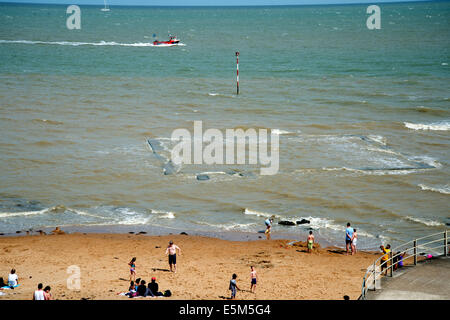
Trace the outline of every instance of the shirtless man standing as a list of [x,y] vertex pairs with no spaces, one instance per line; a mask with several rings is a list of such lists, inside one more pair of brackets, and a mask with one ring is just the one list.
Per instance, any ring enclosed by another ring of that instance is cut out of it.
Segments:
[[[176,251],[178,248],[180,256],[181,254],[181,249],[171,241],[170,240],[169,245],[166,250],[166,254],[170,255],[169,256],[169,259],[170,271],[176,273]],[[174,267],[174,272],[172,269],[172,264]]]

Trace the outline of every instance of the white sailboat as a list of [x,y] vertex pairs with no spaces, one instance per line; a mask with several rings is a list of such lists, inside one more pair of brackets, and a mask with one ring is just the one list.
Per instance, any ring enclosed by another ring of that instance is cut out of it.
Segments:
[[101,11],[106,12],[110,11],[110,10],[106,3],[106,0],[104,0],[104,3],[105,7],[101,9]]

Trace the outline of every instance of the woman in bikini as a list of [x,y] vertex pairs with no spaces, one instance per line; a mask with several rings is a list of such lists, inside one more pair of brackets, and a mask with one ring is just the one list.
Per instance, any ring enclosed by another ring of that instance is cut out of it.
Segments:
[[135,281],[136,279],[136,264],[135,266],[136,257],[133,257],[131,261],[130,261],[128,265],[130,266],[130,281]]

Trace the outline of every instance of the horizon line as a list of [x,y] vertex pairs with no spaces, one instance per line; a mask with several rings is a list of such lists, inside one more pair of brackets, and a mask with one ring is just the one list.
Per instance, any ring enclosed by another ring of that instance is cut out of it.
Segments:
[[[313,4],[315,3],[307,4],[259,4],[237,5],[229,5],[225,4],[215,5],[197,5],[193,4],[189,5],[166,5],[162,4],[160,5],[128,4],[112,5],[108,4],[109,8],[118,7],[164,7],[168,8],[175,7],[242,7],[282,7],[305,6],[331,6],[340,5],[338,6],[367,5],[398,4],[434,2],[449,2],[450,0],[408,0],[404,1],[400,0],[384,1],[380,2],[375,0],[376,1],[370,2],[344,3],[325,3]],[[26,2],[22,2],[0,1],[0,4],[25,5],[40,5],[61,6],[72,5],[68,3],[54,3],[42,2],[36,3]],[[80,4],[77,6],[102,7],[105,5],[99,4]]]

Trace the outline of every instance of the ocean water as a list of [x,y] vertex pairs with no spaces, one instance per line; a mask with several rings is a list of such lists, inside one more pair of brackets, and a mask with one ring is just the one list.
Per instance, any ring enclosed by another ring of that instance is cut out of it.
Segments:
[[[425,3],[381,4],[381,30],[367,30],[366,5],[263,7],[112,7],[110,12],[101,12],[99,7],[81,6],[81,30],[67,30],[66,6],[0,4],[0,233],[8,233],[33,228],[90,226],[112,230],[121,227],[208,232],[248,233],[255,236],[264,228],[264,218],[276,215],[276,221],[309,219],[312,224],[293,226],[274,225],[274,236],[303,238],[311,227],[319,240],[343,246],[345,225],[349,221],[359,232],[359,248],[371,249],[388,242],[392,244],[444,230],[449,226],[450,154],[450,2],[430,2]],[[279,135],[279,170],[276,175],[262,176],[254,165],[237,165],[232,168],[216,165],[183,165],[175,175],[163,175],[161,159],[169,159],[174,142],[170,138],[174,129],[185,128],[192,132],[194,121],[202,121],[204,129],[266,128]],[[168,32],[176,34],[184,46],[152,47],[154,33],[161,40],[167,39]],[[236,51],[239,51],[240,94],[236,95]],[[157,144],[159,157],[152,153],[147,138]],[[198,181],[195,174],[207,172],[211,180]]]

